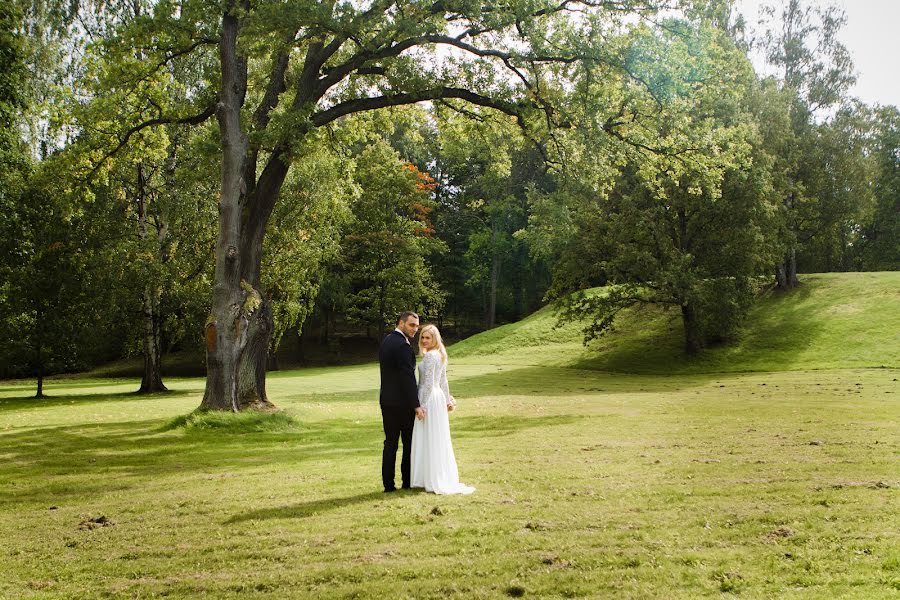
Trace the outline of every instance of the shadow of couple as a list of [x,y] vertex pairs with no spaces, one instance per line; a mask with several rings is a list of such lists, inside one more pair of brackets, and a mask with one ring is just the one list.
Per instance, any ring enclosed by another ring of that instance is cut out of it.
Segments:
[[422,489],[400,490],[393,494],[386,494],[380,491],[342,497],[329,498],[284,506],[259,509],[231,517],[225,523],[230,524],[256,520],[279,519],[293,519],[310,517],[321,513],[351,505],[376,501],[380,499],[395,498],[398,494],[402,496],[424,493]]

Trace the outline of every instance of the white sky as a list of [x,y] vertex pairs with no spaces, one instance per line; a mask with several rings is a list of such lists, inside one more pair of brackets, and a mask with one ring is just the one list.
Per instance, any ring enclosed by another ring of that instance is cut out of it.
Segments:
[[[838,36],[851,53],[857,76],[857,82],[851,93],[868,104],[875,104],[900,106],[900,30],[900,0],[805,0],[810,4],[826,6],[834,5],[844,10],[847,16],[847,23]],[[780,6],[785,0],[738,0],[737,4],[749,26],[754,29],[758,28],[758,9],[761,4]]]

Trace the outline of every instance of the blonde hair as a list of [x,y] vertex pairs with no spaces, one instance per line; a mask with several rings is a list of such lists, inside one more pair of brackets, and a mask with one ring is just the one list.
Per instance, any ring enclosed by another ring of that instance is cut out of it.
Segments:
[[441,334],[436,326],[432,324],[428,324],[421,328],[419,335],[419,346],[420,354],[424,355],[427,350],[423,345],[423,335],[426,331],[431,333],[435,342],[435,348],[439,353],[444,363],[448,362],[448,355],[442,340]]

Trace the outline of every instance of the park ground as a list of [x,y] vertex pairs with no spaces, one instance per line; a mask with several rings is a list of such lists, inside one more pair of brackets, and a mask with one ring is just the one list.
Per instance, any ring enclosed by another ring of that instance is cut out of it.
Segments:
[[451,421],[461,480],[478,488],[475,495],[444,497],[418,492],[380,493],[381,430],[377,402],[378,368],[373,364],[271,373],[268,391],[282,413],[186,417],[200,404],[202,378],[169,379],[170,394],[135,397],[136,381],[85,376],[48,381],[45,400],[32,400],[33,382],[0,383],[0,598],[569,598],[900,598],[900,322],[900,278],[893,274],[808,277],[796,295],[764,299],[740,342],[696,360],[679,358],[672,314],[636,312],[610,337],[585,349],[575,328],[555,329],[548,311],[451,346],[450,387],[460,404]]

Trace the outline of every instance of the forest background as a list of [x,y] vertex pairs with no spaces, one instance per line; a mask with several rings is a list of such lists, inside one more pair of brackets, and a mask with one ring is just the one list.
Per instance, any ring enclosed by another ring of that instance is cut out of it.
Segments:
[[[39,397],[44,376],[85,370],[117,360],[141,356],[142,392],[164,390],[164,373],[208,374],[204,407],[236,409],[266,403],[265,371],[287,365],[368,361],[399,310],[414,309],[453,339],[519,319],[554,301],[561,320],[583,322],[586,343],[610,329],[621,312],[642,305],[662,306],[679,314],[688,355],[733,340],[762,289],[791,293],[800,273],[897,270],[900,265],[900,117],[896,106],[868,105],[850,96],[852,58],[837,37],[846,19],[838,9],[792,0],[770,7],[764,24],[748,26],[727,0],[688,2],[514,2],[496,6],[465,2],[373,2],[364,6],[340,3],[155,1],[60,3],[41,0],[0,0],[0,378],[36,377]],[[772,75],[758,76],[747,57],[761,51]]]

